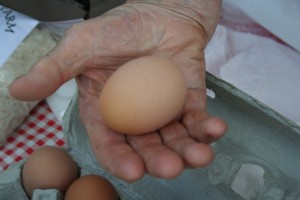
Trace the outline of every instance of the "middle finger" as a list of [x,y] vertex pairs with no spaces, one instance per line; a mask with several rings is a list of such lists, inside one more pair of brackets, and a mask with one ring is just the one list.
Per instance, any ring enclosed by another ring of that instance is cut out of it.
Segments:
[[208,165],[212,160],[214,156],[211,147],[207,144],[199,142],[191,138],[185,127],[181,123],[177,122],[174,122],[160,130],[161,136],[163,140],[165,145],[181,156],[187,166],[192,167],[202,167]]
[[128,135],[127,138],[128,142],[131,146],[140,156],[144,160],[147,171],[150,175],[163,178],[173,178],[179,175],[183,169],[183,162],[180,156],[179,156],[168,148],[163,144],[160,135],[156,132],[142,135]]

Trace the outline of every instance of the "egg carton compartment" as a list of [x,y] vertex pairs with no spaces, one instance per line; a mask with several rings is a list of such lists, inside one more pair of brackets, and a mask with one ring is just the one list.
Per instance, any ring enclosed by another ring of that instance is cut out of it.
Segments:
[[23,188],[22,184],[21,175],[22,167],[24,163],[25,160],[23,160],[13,165],[8,169],[0,174],[0,193],[1,199],[24,200],[29,200]]
[[34,189],[33,195],[31,199],[32,200],[62,200],[64,199],[62,194],[56,189],[49,189],[45,190],[37,189],[35,191]]

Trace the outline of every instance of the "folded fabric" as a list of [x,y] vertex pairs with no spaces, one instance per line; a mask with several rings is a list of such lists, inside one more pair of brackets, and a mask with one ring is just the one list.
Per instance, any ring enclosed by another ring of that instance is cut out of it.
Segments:
[[228,82],[275,110],[293,122],[300,124],[300,88],[299,90],[300,81],[299,77],[300,71],[300,53],[289,47],[270,38],[249,33],[245,33],[232,30],[224,26],[219,25],[213,37],[205,50],[206,56],[206,63],[207,71]]
[[17,48],[0,69],[0,145],[4,143],[8,135],[12,133],[14,129],[20,125],[31,110],[38,102],[24,102],[13,99],[10,95],[8,89],[13,80],[22,75],[28,72],[37,60],[38,60],[52,49],[56,45],[57,41],[52,37],[50,31],[46,28],[41,26],[34,29]]

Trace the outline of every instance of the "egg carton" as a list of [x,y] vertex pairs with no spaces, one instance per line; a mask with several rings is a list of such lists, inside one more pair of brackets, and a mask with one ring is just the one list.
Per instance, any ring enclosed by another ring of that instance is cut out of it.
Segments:
[[[299,157],[300,151],[300,128],[268,107],[230,85],[208,74],[207,86],[216,93],[215,99],[208,98],[207,109],[212,115],[222,117],[227,122],[229,129],[227,133],[223,138],[212,145],[216,153],[216,158],[210,166],[202,169],[188,169],[175,179],[167,180],[145,175],[141,180],[131,183],[119,179],[105,170],[97,160],[92,150],[85,128],[80,119],[78,108],[77,94],[75,93],[63,120],[63,128],[68,147],[67,151],[73,158],[80,168],[81,175],[88,174],[100,175],[110,181],[116,189],[121,200],[196,200],[200,199],[245,200],[255,199],[260,200],[268,199],[281,200],[300,200],[300,173],[299,169],[300,163]],[[0,175],[0,199],[23,200],[28,199],[23,189],[20,176],[24,160],[16,164]],[[38,199],[58,199],[62,198],[58,191],[51,189],[49,190],[35,190],[33,198]]]
[[64,117],[63,127],[67,141],[71,148],[69,152],[80,166],[92,173],[105,177],[113,184],[122,200],[195,200],[201,199],[244,200],[256,199],[261,200],[267,199],[282,200],[300,200],[300,173],[299,168],[300,162],[298,158],[300,151],[300,127],[267,106],[229,84],[207,73],[207,86],[216,93],[215,98],[208,98],[207,107],[208,112],[215,116],[220,116],[227,122],[229,129],[224,137],[213,144],[216,155],[214,162],[206,168],[185,170],[180,176],[171,180],[160,179],[146,175],[139,181],[132,183],[128,183],[113,176],[102,167],[96,159],[90,145],[86,130],[79,117],[77,94],[75,94]]

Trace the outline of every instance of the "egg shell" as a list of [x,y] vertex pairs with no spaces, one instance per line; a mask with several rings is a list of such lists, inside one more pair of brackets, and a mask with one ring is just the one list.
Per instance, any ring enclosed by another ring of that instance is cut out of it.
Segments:
[[187,89],[185,76],[181,70],[172,62],[168,59],[152,56],[147,56],[132,60],[125,64],[115,71],[104,85],[100,98],[100,112],[104,121],[109,127],[118,132],[128,134],[143,134],[155,131],[172,121],[179,114],[183,107],[186,97]]
[[46,146],[39,149],[32,153],[28,158],[24,164],[22,170],[22,179],[23,187],[30,198],[32,196],[33,190],[38,189],[57,189],[63,194],[64,194],[73,181],[76,180],[79,175],[79,171],[77,165],[70,155],[62,148]]
[[67,191],[64,200],[81,200],[85,199],[90,200],[118,200],[118,194],[113,186],[109,181],[102,177],[97,175],[87,175],[81,177],[74,182],[72,184]]

